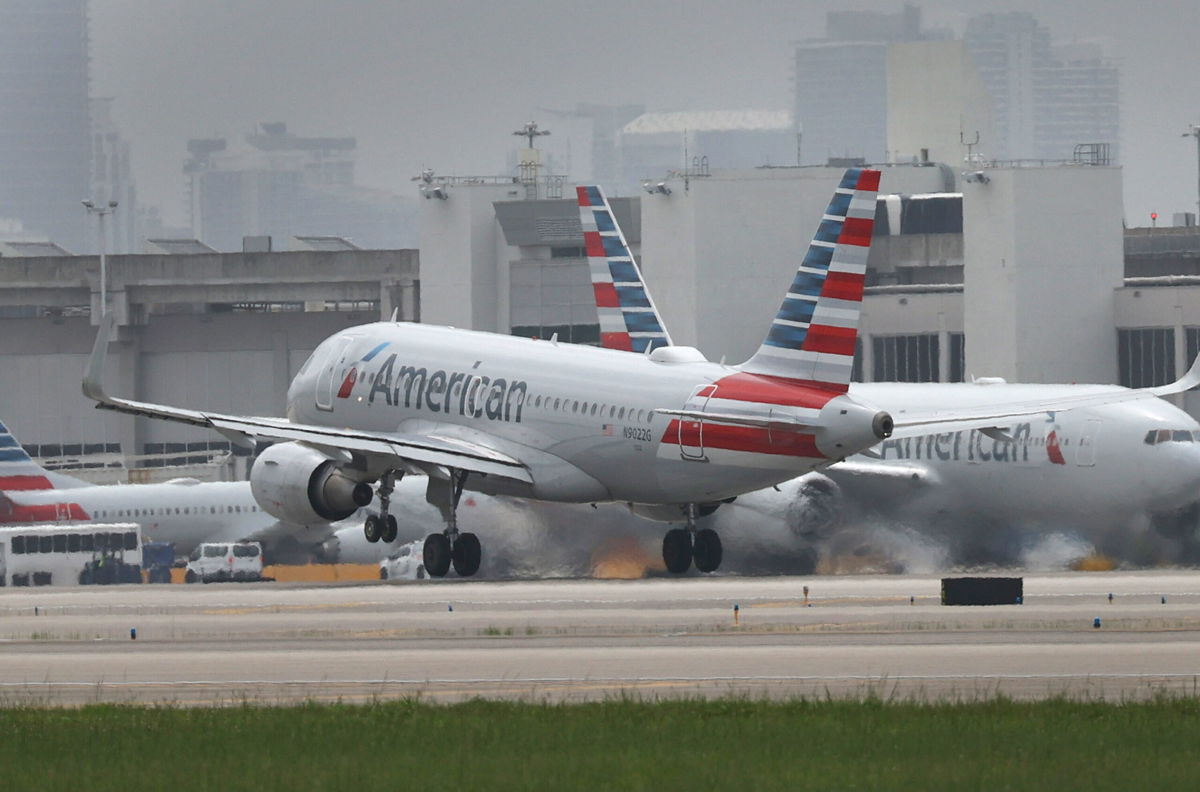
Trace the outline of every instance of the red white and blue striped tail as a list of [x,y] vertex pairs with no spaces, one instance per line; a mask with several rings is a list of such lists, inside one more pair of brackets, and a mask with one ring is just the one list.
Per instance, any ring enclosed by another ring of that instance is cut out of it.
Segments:
[[643,281],[639,270],[603,190],[597,186],[578,186],[577,193],[586,251],[599,317],[602,346],[606,348],[640,352],[671,344],[670,338]]
[[45,470],[36,464],[3,423],[0,423],[0,492],[8,492],[55,489]]
[[796,380],[830,390],[847,391],[853,367],[867,261],[871,243],[880,171],[848,168],[833,196],[816,233],[763,343],[753,357],[739,368],[745,372]]

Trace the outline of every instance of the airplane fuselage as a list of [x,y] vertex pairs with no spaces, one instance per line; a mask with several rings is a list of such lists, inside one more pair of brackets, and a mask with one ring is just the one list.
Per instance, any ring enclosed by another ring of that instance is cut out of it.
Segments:
[[[1175,510],[1200,499],[1200,423],[1163,399],[1141,399],[1016,420],[999,439],[976,429],[883,441],[872,450],[879,464],[927,469],[935,477],[929,486],[913,485],[909,501],[923,505],[928,498],[1011,520],[1048,523],[1065,520],[1107,519],[1113,515]],[[907,410],[927,409],[931,403],[967,408],[1003,403],[1125,390],[1119,387],[1094,385],[950,384],[933,385],[881,383],[854,385],[851,391],[871,400],[889,404],[900,417]],[[828,473],[840,482],[836,467]]]
[[[877,437],[860,438],[857,447],[840,446],[828,429],[806,431],[798,424],[821,416],[827,428],[839,421],[875,415],[875,411],[842,394],[775,378],[750,375],[679,352],[646,355],[416,324],[379,323],[346,330],[323,343],[293,381],[289,394],[290,421],[384,432],[418,433],[476,442],[522,460],[531,472],[533,484],[473,476],[466,486],[481,491],[569,502],[621,501],[671,503],[719,500],[788,479],[872,444]],[[722,424],[656,414],[658,407],[768,417],[781,423],[773,427]]]
[[[6,492],[6,505],[0,507],[0,525],[58,522],[131,522],[139,524],[146,540],[175,542],[177,554],[185,555],[201,541],[230,541],[257,535],[272,528],[279,522],[257,505],[247,482],[199,482],[189,478],[158,484],[110,485]],[[322,524],[311,537],[302,536],[307,529],[295,525],[290,532],[300,540],[317,541],[329,532]]]

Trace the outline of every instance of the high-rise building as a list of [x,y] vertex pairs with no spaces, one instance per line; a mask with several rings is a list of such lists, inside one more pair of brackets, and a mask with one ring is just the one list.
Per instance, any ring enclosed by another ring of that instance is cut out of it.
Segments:
[[979,15],[969,19],[963,39],[992,98],[995,112],[996,138],[993,142],[981,141],[981,153],[994,159],[1072,159],[1077,144],[1107,143],[1111,161],[1115,161],[1119,138],[1119,69],[1094,45],[1053,46],[1050,31],[1027,12]]
[[0,217],[19,222],[27,234],[45,236],[74,251],[89,249],[86,215],[79,201],[88,197],[90,172],[88,84],[88,29],[86,0],[0,0]]
[[797,44],[794,55],[794,119],[801,134],[799,154],[801,164],[824,164],[831,158],[860,157],[872,163],[888,160],[887,64],[889,44],[948,38],[948,31],[922,29],[920,8],[907,4],[900,12],[893,14],[874,12],[830,12],[827,16],[827,38],[802,41]]
[[111,116],[111,107],[114,100],[110,98],[95,98],[90,101],[92,133],[92,176],[89,197],[100,206],[114,200],[119,204],[106,223],[107,252],[120,254],[137,252],[139,247],[137,228],[139,216],[130,153],[130,144],[122,137]]
[[193,236],[220,251],[241,251],[245,236],[270,236],[281,240],[300,235],[348,237],[364,248],[398,248],[415,246],[416,202],[385,192],[355,186],[354,177],[356,142],[354,138],[302,137],[288,131],[284,123],[265,123],[255,132],[232,144],[224,138],[190,140],[184,168]]

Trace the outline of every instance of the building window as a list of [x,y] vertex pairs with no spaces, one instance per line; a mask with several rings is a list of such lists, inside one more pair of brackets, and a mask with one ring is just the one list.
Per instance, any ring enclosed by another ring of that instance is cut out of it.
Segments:
[[1200,352],[1200,327],[1190,327],[1185,329],[1186,347],[1185,365],[1190,367],[1192,363]]
[[863,382],[863,340],[860,334],[855,341],[855,353],[852,366],[851,381],[856,382]]
[[1174,330],[1170,328],[1149,328],[1132,330],[1118,330],[1118,356],[1120,385],[1131,388],[1143,388],[1168,384],[1176,379]]
[[873,382],[940,382],[938,337],[935,333],[903,336],[872,336],[873,362]]
[[949,355],[949,382],[965,382],[965,337],[964,333],[949,333],[950,346]]

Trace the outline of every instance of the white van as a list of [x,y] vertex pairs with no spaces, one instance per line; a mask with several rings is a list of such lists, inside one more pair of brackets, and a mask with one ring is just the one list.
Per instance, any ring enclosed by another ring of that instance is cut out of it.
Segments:
[[257,542],[235,542],[231,543],[201,543],[191,554],[186,568],[185,579],[186,583],[226,581],[256,581],[262,579],[263,565],[261,544]]

